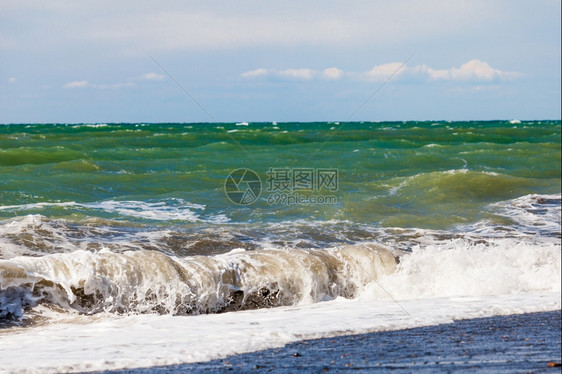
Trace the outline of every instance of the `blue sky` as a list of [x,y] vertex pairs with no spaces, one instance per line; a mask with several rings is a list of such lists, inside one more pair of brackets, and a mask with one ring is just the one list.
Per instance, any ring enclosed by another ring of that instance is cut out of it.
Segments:
[[[0,123],[59,122],[196,122],[213,120],[177,86],[176,80],[218,121],[345,121],[394,72],[393,78],[350,119],[371,121],[405,120],[561,119],[561,4],[560,0],[516,1],[436,1],[432,0],[400,1],[128,1],[87,1],[53,0],[46,2],[0,0]],[[154,57],[174,79],[149,57]]]

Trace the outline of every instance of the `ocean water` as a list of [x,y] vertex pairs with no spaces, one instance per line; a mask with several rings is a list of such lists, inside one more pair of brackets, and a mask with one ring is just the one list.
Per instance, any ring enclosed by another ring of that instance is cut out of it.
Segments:
[[301,339],[446,323],[457,319],[560,309],[561,287],[561,121],[480,121],[476,122],[381,122],[129,124],[36,124],[0,125],[0,371],[52,372],[142,367],[200,361],[281,345]]

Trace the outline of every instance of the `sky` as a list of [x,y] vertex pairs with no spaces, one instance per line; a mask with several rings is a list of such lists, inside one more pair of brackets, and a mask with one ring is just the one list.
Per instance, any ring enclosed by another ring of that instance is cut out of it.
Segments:
[[344,121],[540,119],[561,119],[561,0],[512,1],[503,0],[299,1],[234,1],[54,0],[46,1],[0,0],[0,123],[200,122],[279,121]]

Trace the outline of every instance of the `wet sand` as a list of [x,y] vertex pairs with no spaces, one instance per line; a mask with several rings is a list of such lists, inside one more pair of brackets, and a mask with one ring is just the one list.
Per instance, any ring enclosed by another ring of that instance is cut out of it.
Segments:
[[504,316],[458,321],[450,324],[394,331],[372,333],[302,341],[276,348],[199,363],[129,370],[107,371],[103,373],[129,373],[133,374],[164,373],[200,373],[245,372],[268,373],[375,372],[464,372],[513,373],[517,372],[550,373],[560,373],[562,368],[552,365],[561,362],[561,311]]

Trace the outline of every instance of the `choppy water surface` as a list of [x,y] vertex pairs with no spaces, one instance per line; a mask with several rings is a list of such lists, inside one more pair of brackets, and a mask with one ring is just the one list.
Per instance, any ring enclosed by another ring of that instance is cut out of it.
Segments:
[[[301,338],[441,323],[456,318],[560,309],[561,246],[560,221],[561,121],[494,121],[486,122],[110,124],[0,125],[0,324],[1,354],[13,358],[8,367],[18,369],[18,361],[12,350],[20,344],[31,344],[39,333],[57,340],[61,333],[82,334],[109,329],[143,342],[141,330],[147,328],[153,332],[145,337],[173,336],[182,344],[199,341],[200,347],[185,348],[183,355],[173,348],[152,361],[149,356],[123,361],[106,351],[103,364],[62,358],[37,364],[36,370],[78,370],[189,362],[281,344]],[[263,330],[231,330],[229,323],[251,323],[262,324]],[[174,335],[175,328],[194,328],[193,335]],[[202,337],[211,334],[230,337],[205,343]],[[72,338],[53,346],[72,351]],[[92,335],[90,344],[102,346],[109,343]],[[131,343],[125,338],[113,342],[122,348]],[[57,355],[47,347],[37,355]],[[290,317],[293,323],[274,324]],[[250,169],[254,174],[232,171]]]

